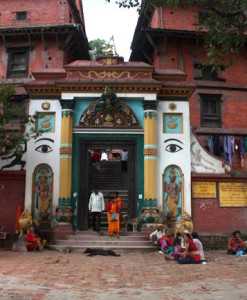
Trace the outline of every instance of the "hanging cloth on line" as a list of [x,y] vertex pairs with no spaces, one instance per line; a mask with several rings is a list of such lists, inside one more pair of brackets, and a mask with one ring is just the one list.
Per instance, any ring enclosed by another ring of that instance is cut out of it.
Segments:
[[214,153],[214,147],[213,136],[209,136],[208,139],[207,143],[208,141],[208,148],[210,153]]
[[214,135],[213,138],[213,151],[214,155],[219,156],[223,155],[222,154],[222,147],[220,139],[220,136],[216,135]]
[[245,166],[245,156],[244,158],[245,152],[244,141],[244,137],[240,137],[239,144],[239,150],[240,154],[241,166],[243,169]]
[[247,136],[244,136],[243,138],[243,142],[244,152],[247,153]]
[[232,166],[232,160],[234,152],[235,139],[234,136],[224,136],[224,154],[225,162],[231,166]]

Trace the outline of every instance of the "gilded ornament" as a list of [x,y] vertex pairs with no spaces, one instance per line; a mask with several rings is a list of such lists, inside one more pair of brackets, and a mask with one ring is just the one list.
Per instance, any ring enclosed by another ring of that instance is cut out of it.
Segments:
[[169,109],[173,111],[176,110],[177,107],[175,103],[170,103],[169,105]]
[[178,233],[182,233],[186,231],[189,231],[187,232],[192,233],[193,229],[193,224],[191,216],[186,212],[185,211],[182,215],[181,219],[176,223],[175,228],[175,232]]
[[41,106],[43,110],[49,110],[51,105],[50,104],[49,102],[43,102]]

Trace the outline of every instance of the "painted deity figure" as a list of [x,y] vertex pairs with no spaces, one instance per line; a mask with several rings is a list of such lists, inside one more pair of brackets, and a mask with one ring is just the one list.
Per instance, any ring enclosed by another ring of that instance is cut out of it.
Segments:
[[39,220],[40,221],[47,221],[50,219],[52,211],[52,184],[53,178],[52,173],[49,167],[45,166],[39,166],[35,173],[34,188],[34,209],[33,213],[35,214],[35,218]]
[[176,221],[181,217],[182,209],[182,194],[181,192],[182,188],[182,184],[181,175],[178,168],[174,166],[172,166],[165,171],[164,178],[164,185],[163,189],[164,193],[164,200],[165,210],[167,214],[167,215],[171,220]]
[[39,192],[40,208],[40,212],[47,215],[50,204],[49,201],[49,186],[48,181],[46,176],[40,176],[39,188]]

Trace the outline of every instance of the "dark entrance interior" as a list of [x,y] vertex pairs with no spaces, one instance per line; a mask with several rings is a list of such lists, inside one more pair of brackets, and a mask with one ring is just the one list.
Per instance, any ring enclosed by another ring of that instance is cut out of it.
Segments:
[[78,206],[78,221],[79,229],[83,230],[87,230],[90,224],[88,210],[88,203],[91,192],[96,189],[104,194],[105,203],[117,191],[124,201],[124,210],[130,219],[136,218],[137,214],[136,191],[136,146],[135,142],[129,141],[122,141],[118,142],[108,141],[82,141],[80,147],[80,196]]

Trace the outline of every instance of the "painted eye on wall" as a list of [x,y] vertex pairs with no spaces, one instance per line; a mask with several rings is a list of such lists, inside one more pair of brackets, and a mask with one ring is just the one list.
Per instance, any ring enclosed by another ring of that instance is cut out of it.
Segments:
[[172,153],[175,153],[182,150],[183,148],[175,144],[170,144],[166,146],[165,150]]
[[35,151],[42,153],[47,153],[53,151],[53,149],[48,145],[44,145],[46,144],[42,145],[41,145],[35,148]]

